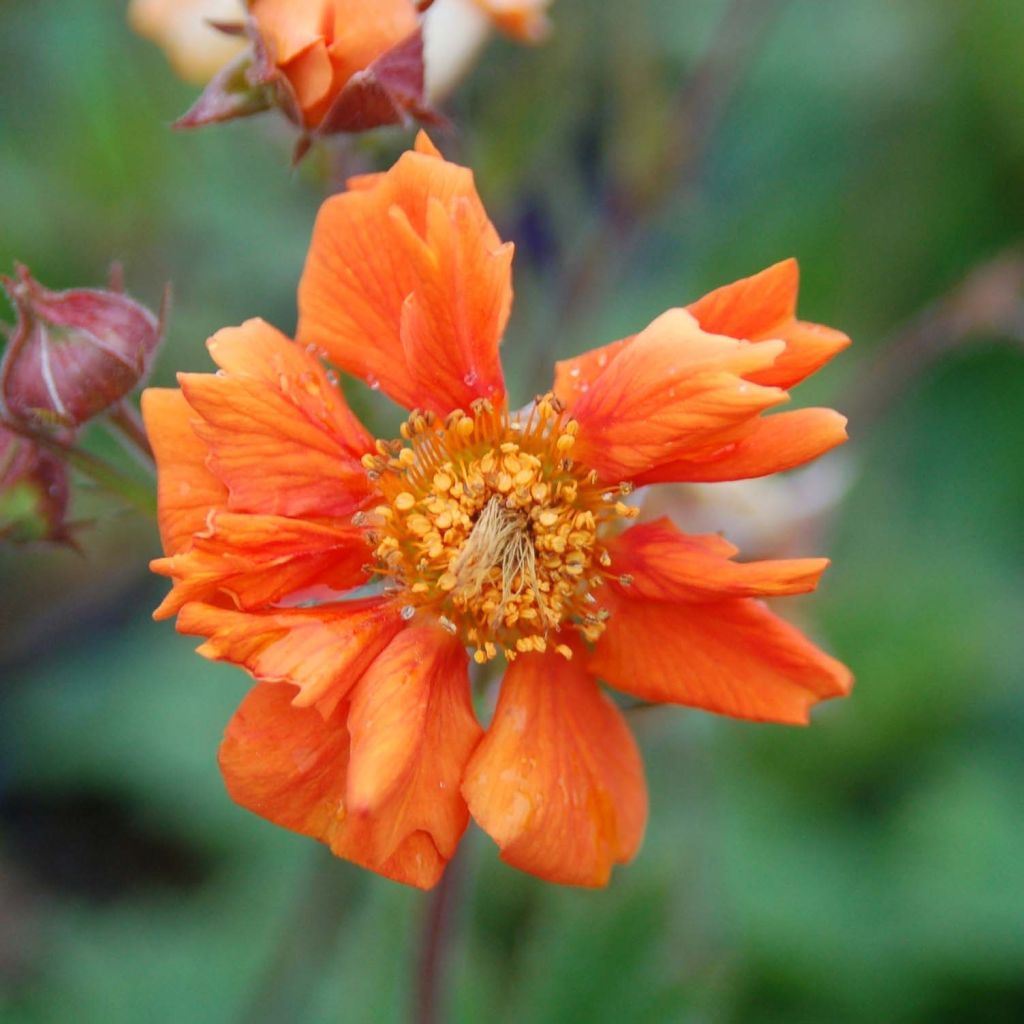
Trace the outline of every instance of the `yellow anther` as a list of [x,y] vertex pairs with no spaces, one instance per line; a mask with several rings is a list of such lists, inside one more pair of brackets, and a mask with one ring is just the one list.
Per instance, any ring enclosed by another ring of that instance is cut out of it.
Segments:
[[407,512],[413,508],[416,503],[416,499],[414,495],[407,491],[403,491],[396,496],[393,503],[395,508],[400,512]]

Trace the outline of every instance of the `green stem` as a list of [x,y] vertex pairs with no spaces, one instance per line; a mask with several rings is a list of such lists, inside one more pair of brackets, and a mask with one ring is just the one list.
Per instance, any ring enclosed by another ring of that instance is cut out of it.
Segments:
[[156,468],[154,455],[148,439],[143,421],[138,411],[130,401],[125,399],[113,406],[107,413],[107,423],[122,444],[140,466],[150,474],[155,474]]
[[104,460],[85,450],[44,435],[33,432],[24,426],[6,419],[0,419],[0,425],[49,451],[81,474],[143,515],[155,519],[157,510],[156,498],[151,485],[142,483],[125,474]]

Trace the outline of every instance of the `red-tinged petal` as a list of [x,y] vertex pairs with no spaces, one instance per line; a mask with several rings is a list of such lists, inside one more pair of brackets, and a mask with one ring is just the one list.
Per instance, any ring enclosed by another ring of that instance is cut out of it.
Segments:
[[429,889],[438,881],[446,862],[425,832],[411,833],[388,858],[382,860],[373,854],[375,822],[349,813],[344,800],[349,754],[349,738],[345,723],[347,704],[341,704],[327,720],[314,708],[293,707],[287,686],[260,683],[246,697],[227,727],[218,757],[228,793],[239,804],[278,825],[325,842],[335,854],[403,883]]
[[367,66],[348,78],[344,87],[332,99],[330,105],[316,125],[316,134],[321,136],[341,132],[359,132],[382,126],[406,123],[411,116],[426,115],[423,105],[424,73],[422,33],[417,28],[405,39],[383,52]]
[[225,375],[185,374],[178,375],[187,400],[198,416],[195,429],[209,449],[208,466],[227,486],[232,510],[286,516],[336,516],[350,513],[368,502],[374,493],[359,457],[374,446],[319,363],[309,354],[262,321],[252,319],[242,326],[219,331],[209,342],[210,351]]
[[813,460],[847,440],[846,418],[833,410],[822,408],[811,408],[776,414],[758,419],[748,435],[715,451],[665,463],[639,475],[635,482],[640,485],[662,482],[714,482],[749,479],[786,471]]
[[688,307],[703,329],[710,332],[753,341],[782,338],[786,343],[786,350],[769,369],[750,375],[751,380],[762,385],[790,388],[818,369],[850,343],[847,335],[827,327],[796,321],[796,313],[799,284],[799,269],[796,259],[786,259],[756,274],[715,290]]
[[847,694],[852,686],[852,676],[842,664],[822,652],[800,632],[753,599],[725,600],[707,604],[678,604],[620,596],[610,589],[604,596],[611,615],[590,662],[592,670],[616,688],[648,701],[683,704],[738,718],[805,725],[811,706],[821,700]]
[[683,534],[667,517],[634,526],[606,543],[611,558],[610,583],[626,598],[705,603],[725,598],[781,596],[812,592],[829,562],[823,558],[775,560],[746,563],[735,563],[729,557],[736,552],[728,544],[723,555],[721,538]]
[[467,761],[482,735],[471,705],[466,653],[460,643],[435,626],[413,626],[401,632],[367,670],[354,692],[348,721],[352,744],[346,799],[352,814],[374,821],[373,855],[383,860],[391,856],[401,843],[417,832],[429,834],[440,856],[450,859],[468,822],[468,813],[459,788]]
[[749,383],[746,376],[769,365],[783,349],[783,342],[750,343],[703,332],[689,313],[676,309],[663,314],[618,353],[573,408],[573,416],[581,425],[574,455],[608,481],[632,479],[683,456],[724,447],[751,432],[751,422],[761,411],[787,399],[786,392]]
[[184,550],[191,543],[192,535],[204,529],[210,509],[223,508],[227,500],[227,492],[223,485],[206,467],[207,448],[193,430],[191,422],[197,418],[179,390],[149,388],[142,395],[142,412],[158,470],[158,517],[162,546],[169,556]]
[[580,649],[569,663],[559,655],[523,654],[510,666],[503,681],[493,722],[467,766],[463,790],[475,821],[499,844],[503,861],[553,882],[586,886],[606,885],[613,865],[631,860],[641,842],[647,814],[647,797],[640,754],[622,715],[600,690],[584,666]]
[[635,336],[631,336],[588,351],[578,356],[556,362],[553,390],[557,397],[570,409],[588,392],[596,380],[622,348],[631,343]]
[[751,276],[716,289],[688,306],[688,310],[708,332],[752,340],[779,336],[776,332],[795,318],[799,280],[799,269],[796,259],[787,259]]
[[323,349],[338,366],[380,388],[402,405],[446,413],[479,397],[502,398],[504,387],[498,351],[511,303],[511,245],[502,245],[478,198],[470,170],[442,160],[428,143],[420,142],[417,152],[405,153],[387,173],[360,181],[355,189],[329,199],[320,210],[299,291],[299,341]]
[[337,82],[344,84],[354,75],[373,64],[379,57],[417,32],[418,22],[414,6],[409,0],[333,0],[333,31],[330,55]]
[[818,370],[851,343],[850,339],[845,333],[826,326],[802,321],[794,321],[786,326],[778,335],[786,344],[786,349],[771,368],[759,374],[752,375],[751,379],[760,384],[790,388]]
[[208,638],[197,650],[202,656],[243,666],[261,683],[287,683],[298,688],[291,703],[298,707],[315,706],[327,717],[402,627],[398,606],[387,598],[374,598],[357,601],[331,603],[309,608],[290,608],[248,613],[197,603],[186,604],[177,623],[179,632]]
[[193,545],[185,551],[150,563],[154,572],[174,579],[175,585],[153,616],[158,619],[170,617],[189,601],[222,602],[226,598],[244,611],[267,606],[318,585],[342,592],[364,584],[368,578],[363,568],[371,556],[363,531],[346,523],[319,523],[274,516],[249,515],[218,511],[211,513],[206,530],[196,534]]

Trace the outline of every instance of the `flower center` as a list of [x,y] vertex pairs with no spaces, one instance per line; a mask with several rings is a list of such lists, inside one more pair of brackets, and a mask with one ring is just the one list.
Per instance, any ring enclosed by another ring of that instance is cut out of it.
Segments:
[[403,592],[404,614],[411,619],[421,607],[437,613],[443,626],[474,648],[474,660],[483,664],[502,650],[511,661],[519,653],[547,650],[549,638],[562,656],[572,657],[572,647],[557,640],[558,631],[571,626],[592,642],[602,633],[606,613],[598,609],[593,589],[601,584],[611,561],[599,538],[612,521],[637,515],[619,499],[631,490],[628,484],[611,491],[599,487],[596,473],[574,463],[571,454],[579,424],[566,417],[559,400],[549,393],[516,417],[484,400],[474,401],[469,414],[457,409],[441,422],[431,413],[414,412],[401,428],[402,440],[377,443],[378,454],[364,456],[364,464],[387,500],[368,519],[374,551],[374,570]]

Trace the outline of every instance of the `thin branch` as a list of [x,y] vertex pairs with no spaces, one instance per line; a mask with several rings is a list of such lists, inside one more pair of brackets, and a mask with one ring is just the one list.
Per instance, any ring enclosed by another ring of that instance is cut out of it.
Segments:
[[951,290],[912,318],[880,344],[875,355],[862,367],[841,406],[854,424],[871,424],[888,412],[922,372],[965,343],[981,337],[1003,337],[1024,346],[1024,248],[1013,246],[975,268]]
[[672,194],[689,194],[700,177],[720,125],[736,93],[774,21],[778,18],[790,0],[729,0],[707,49],[679,92],[674,115],[675,130],[669,132],[659,167],[649,176],[659,184],[642,195],[631,195],[613,185],[604,213],[591,238],[582,246],[576,263],[568,268],[555,321],[556,333],[572,322],[620,267],[627,265],[629,257],[660,207]]
[[107,423],[124,447],[141,467],[151,474],[155,473],[155,460],[141,416],[130,400],[124,399],[113,406],[107,413]]
[[412,1018],[415,1024],[440,1024],[449,1018],[445,1015],[445,982],[451,956],[451,946],[455,931],[454,927],[458,903],[464,890],[465,853],[460,852],[448,865],[437,887],[429,893],[422,933],[417,971],[415,998]]
[[354,907],[356,894],[363,891],[354,885],[354,869],[318,848],[314,853],[314,861],[302,878],[298,892],[267,962],[258,973],[257,982],[237,1018],[240,1024],[275,1024],[282,1021],[299,1021],[307,1019],[309,1004],[333,954],[338,937]]
[[86,450],[33,430],[16,421],[0,416],[0,425],[50,452],[106,491],[148,517],[156,518],[156,498],[151,485],[142,483],[125,474],[101,458]]

